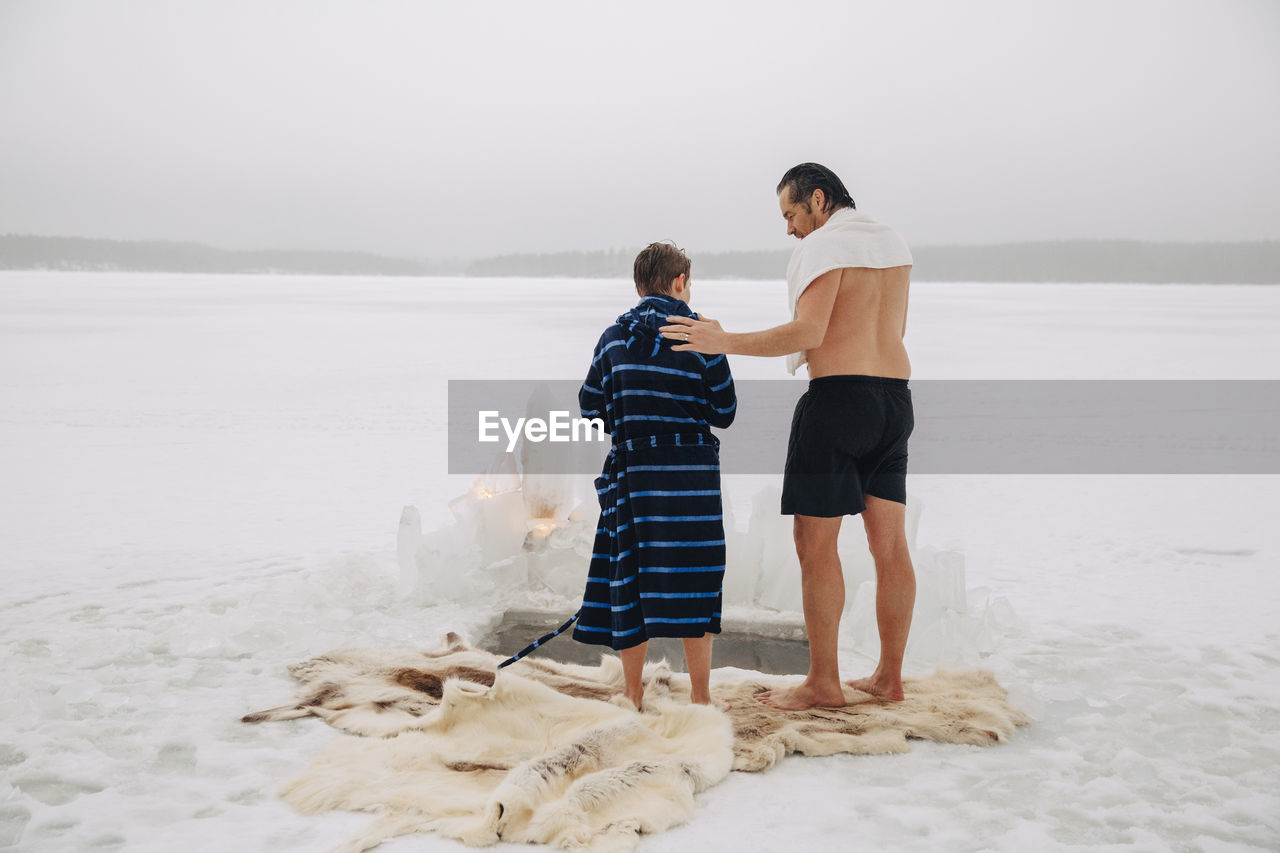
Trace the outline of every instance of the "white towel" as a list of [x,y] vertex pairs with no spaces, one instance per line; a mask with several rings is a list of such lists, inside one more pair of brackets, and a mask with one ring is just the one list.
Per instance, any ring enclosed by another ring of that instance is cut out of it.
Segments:
[[[833,213],[825,224],[802,239],[789,262],[787,273],[789,303],[793,321],[796,316],[796,308],[800,297],[809,284],[825,273],[840,268],[868,268],[881,269],[913,264],[912,256],[904,239],[893,229],[852,208],[841,208]],[[793,375],[807,360],[804,352],[787,355],[787,371]]]

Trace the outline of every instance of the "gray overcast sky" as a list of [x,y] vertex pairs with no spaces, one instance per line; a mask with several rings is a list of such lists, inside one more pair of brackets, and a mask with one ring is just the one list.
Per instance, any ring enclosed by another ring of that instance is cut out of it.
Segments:
[[0,232],[196,240],[233,248],[335,248],[427,257],[638,246],[655,239],[674,239],[691,251],[788,248],[772,189],[786,167],[807,159],[825,163],[841,174],[861,208],[892,224],[916,245],[1070,238],[1216,240],[1280,239],[1280,4],[1273,0],[1202,2],[697,2],[241,2],[0,0]]

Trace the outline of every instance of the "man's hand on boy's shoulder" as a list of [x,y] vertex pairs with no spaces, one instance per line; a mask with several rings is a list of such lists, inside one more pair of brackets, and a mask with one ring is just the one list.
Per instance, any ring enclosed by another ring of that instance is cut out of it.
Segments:
[[678,342],[671,350],[676,351],[694,351],[705,354],[721,354],[727,351],[729,334],[723,330],[718,322],[699,314],[697,319],[679,315],[669,315],[666,319],[670,325],[661,326],[659,330],[663,337]]

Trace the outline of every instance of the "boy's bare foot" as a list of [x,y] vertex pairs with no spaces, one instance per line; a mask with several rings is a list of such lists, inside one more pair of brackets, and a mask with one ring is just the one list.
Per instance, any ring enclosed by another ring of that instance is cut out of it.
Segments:
[[710,697],[705,699],[695,698],[690,701],[694,704],[709,705],[723,712],[728,712],[730,708],[729,702],[722,700]]
[[628,691],[624,691],[624,697],[634,705],[637,711],[641,711],[643,706],[643,690],[642,690],[634,694]]
[[881,681],[872,676],[865,678],[843,682],[850,687],[888,701],[902,701],[905,699],[901,681],[891,682],[887,680]]
[[806,681],[795,687],[771,690],[756,694],[755,698],[768,706],[780,710],[797,711],[816,707],[833,708],[845,707],[846,702],[843,692],[837,683],[834,687],[828,686],[819,687]]

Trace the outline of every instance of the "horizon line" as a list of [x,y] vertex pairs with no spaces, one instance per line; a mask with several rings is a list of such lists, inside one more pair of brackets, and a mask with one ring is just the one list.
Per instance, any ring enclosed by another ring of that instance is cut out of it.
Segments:
[[[55,240],[77,240],[126,244],[158,244],[194,246],[229,253],[283,252],[329,255],[360,255],[403,261],[471,262],[489,259],[524,256],[625,252],[639,251],[640,245],[631,246],[583,249],[501,250],[487,254],[445,256],[435,255],[398,255],[370,249],[315,249],[277,246],[254,248],[231,248],[194,239],[93,237],[80,235],[41,234],[26,232],[2,232],[0,238],[29,238]],[[919,243],[912,250],[949,249],[990,249],[1011,246],[1049,245],[1081,243],[1117,243],[1171,246],[1237,246],[1280,243],[1280,237],[1236,240],[1163,240],[1110,237],[1076,237],[1005,241],[988,243]],[[705,249],[697,252],[705,255],[791,251],[798,242],[790,245],[770,248]]]

